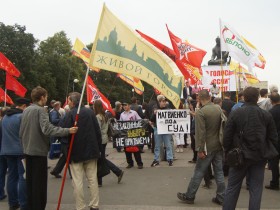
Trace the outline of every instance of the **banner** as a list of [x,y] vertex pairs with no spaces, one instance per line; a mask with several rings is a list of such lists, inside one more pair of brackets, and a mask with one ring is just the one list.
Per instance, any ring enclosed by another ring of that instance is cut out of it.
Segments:
[[104,109],[110,111],[114,117],[115,115],[115,113],[111,106],[110,102],[98,89],[95,85],[90,77],[88,75],[87,82],[87,99],[88,103],[93,104],[95,100],[101,100]]
[[5,58],[5,55],[0,52],[0,69],[3,69],[4,70],[11,75],[17,77],[19,77],[21,73],[20,72],[6,56]]
[[[207,79],[211,80],[211,83],[207,82],[207,84],[200,81],[197,83],[199,90],[204,89],[208,89],[208,91],[211,87],[212,86],[208,84],[211,84],[214,80],[216,83],[218,88],[219,87],[220,88],[220,92],[231,91],[236,91],[236,81],[234,73],[230,68],[229,66],[223,66],[223,71],[221,71],[221,66],[202,66],[202,68],[203,72],[207,73],[209,78]],[[223,91],[222,88],[222,82],[223,84]]]
[[150,138],[150,134],[148,126],[149,126],[149,122],[146,118],[141,120],[133,121],[117,121],[111,120],[109,126],[109,128],[113,137],[113,146],[114,148],[118,147],[135,146],[141,146],[149,144],[151,139]]
[[6,84],[5,88],[7,89],[15,92],[15,94],[21,97],[24,97],[27,91],[27,89],[19,82],[9,74],[7,72],[6,77]]
[[98,68],[135,77],[146,82],[156,88],[172,102],[175,107],[179,107],[181,91],[182,91],[184,83],[184,79],[180,71],[172,60],[166,55],[144,39],[137,33],[127,26],[108,10],[104,4],[95,40],[93,44],[90,61],[90,65]]
[[165,134],[184,133],[190,133],[190,115],[188,110],[183,109],[180,109],[176,110],[157,110],[156,118],[157,124],[157,128],[158,134]]

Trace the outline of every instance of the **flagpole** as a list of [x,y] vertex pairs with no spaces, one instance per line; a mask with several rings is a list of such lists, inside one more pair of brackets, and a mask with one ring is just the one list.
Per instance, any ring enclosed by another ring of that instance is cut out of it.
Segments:
[[221,49],[220,54],[221,58],[219,59],[221,59],[220,61],[221,71],[222,77],[221,90],[222,88],[221,97],[223,100],[224,96],[223,91],[224,87],[223,89],[224,85],[224,76],[222,62],[223,61],[222,58],[222,43],[221,28],[221,19],[219,19],[219,23],[220,27],[219,32],[220,30],[220,51]]
[[[60,208],[61,201],[64,187],[66,176],[69,164],[69,162],[73,145],[75,134],[72,134],[70,143],[67,157],[62,182],[60,190],[59,200],[58,201],[57,210],[61,209]],[[88,75],[89,73],[89,67],[88,65],[87,69],[84,82],[82,91],[78,107],[77,113],[75,117],[74,127],[78,126],[77,125],[77,122],[79,118],[79,114],[82,102],[86,84]]]

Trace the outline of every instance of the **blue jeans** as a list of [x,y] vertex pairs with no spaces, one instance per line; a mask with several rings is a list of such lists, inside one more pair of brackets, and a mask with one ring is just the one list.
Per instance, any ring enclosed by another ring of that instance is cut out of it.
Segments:
[[27,209],[27,199],[26,182],[23,176],[24,172],[25,172],[24,169],[23,165],[21,161],[22,157],[20,156],[6,155],[5,158],[7,159],[8,167],[9,171],[7,179],[7,186],[8,200],[9,206],[15,206],[19,204],[20,204],[21,209]]
[[5,194],[5,189],[4,191],[5,186],[7,169],[7,161],[5,157],[1,155],[0,156],[0,200],[2,200],[4,198]]
[[223,210],[234,210],[236,207],[237,202],[242,184],[244,178],[249,171],[250,176],[248,177],[249,191],[250,197],[248,210],[256,210],[260,209],[263,186],[265,166],[266,161],[258,161],[260,162],[253,163],[249,163],[239,168],[231,167],[229,171],[228,181],[228,185],[225,194],[224,202],[223,206]]
[[216,197],[219,201],[223,202],[225,189],[225,185],[223,171],[223,151],[221,150],[222,151],[217,151],[209,153],[207,155],[205,159],[202,159],[198,158],[197,160],[195,169],[193,177],[192,177],[187,190],[186,195],[187,197],[191,199],[195,199],[195,196],[198,189],[202,180],[210,165],[212,163],[215,176],[216,185],[217,185]]
[[168,160],[173,160],[173,155],[172,148],[171,144],[172,136],[171,134],[158,134],[157,132],[157,128],[154,128],[154,137],[155,141],[154,156],[154,160],[159,161],[160,153],[160,149],[162,144],[164,143],[164,145],[166,148],[167,161]]

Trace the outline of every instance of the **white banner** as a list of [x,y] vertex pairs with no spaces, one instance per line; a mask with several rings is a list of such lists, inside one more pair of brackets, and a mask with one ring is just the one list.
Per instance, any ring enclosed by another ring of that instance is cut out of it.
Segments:
[[156,119],[157,117],[157,126],[158,134],[164,134],[183,133],[190,133],[190,119],[189,110],[180,109],[178,110],[157,110]]
[[[202,66],[203,73],[203,77],[206,77],[207,79],[205,81],[201,80],[197,82],[199,90],[204,89],[208,89],[208,90],[212,87],[211,83],[215,80],[217,85],[220,89],[220,93],[222,90],[222,82],[223,84],[223,92],[228,91],[236,91],[236,81],[235,76],[233,71],[230,71],[230,70],[229,66],[222,66],[223,70],[221,70],[221,66]],[[222,75],[223,73],[223,77]]]

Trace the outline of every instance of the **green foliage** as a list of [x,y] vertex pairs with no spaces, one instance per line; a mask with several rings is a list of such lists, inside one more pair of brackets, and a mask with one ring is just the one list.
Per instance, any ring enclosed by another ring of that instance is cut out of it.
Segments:
[[[39,85],[45,88],[48,92],[49,96],[49,101],[53,99],[62,101],[64,103],[65,98],[69,92],[73,92],[73,85],[76,91],[81,92],[86,71],[86,66],[82,60],[72,55],[71,51],[72,45],[65,32],[62,31],[57,33],[45,40],[40,42],[34,38],[32,34],[26,32],[25,26],[16,25],[10,27],[0,22],[0,50],[9,60],[13,62],[20,71],[21,75],[18,80],[28,89],[26,97],[30,97],[30,93],[33,88]],[[116,73],[110,72],[102,69],[99,73],[91,71],[89,74],[98,88],[111,102],[112,106],[114,106],[115,101],[130,101],[131,97],[133,96],[132,87],[116,76]],[[144,95],[145,101],[148,102],[153,94],[153,88],[149,85],[144,83],[145,90]],[[0,70],[0,86],[5,87],[5,71]],[[143,100],[143,96],[139,96],[134,91],[134,95],[142,102]],[[13,99],[18,97],[8,90],[8,93]],[[74,79],[78,79],[80,82],[76,84],[72,83]],[[92,43],[87,46],[91,51]]]

